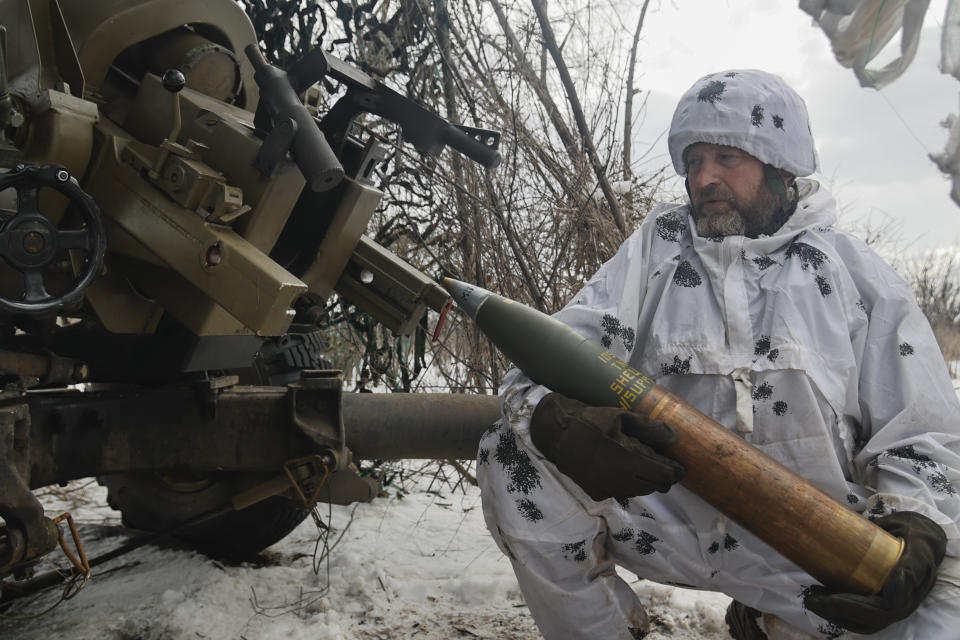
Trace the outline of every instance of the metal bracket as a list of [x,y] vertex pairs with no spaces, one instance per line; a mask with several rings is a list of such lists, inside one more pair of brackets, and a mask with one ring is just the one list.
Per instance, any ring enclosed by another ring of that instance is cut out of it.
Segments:
[[58,538],[57,528],[52,521],[45,517],[43,507],[28,488],[29,468],[30,412],[27,404],[17,404],[0,409],[0,495],[4,496],[0,515],[7,524],[0,529],[0,576],[18,566],[46,554],[56,546]]
[[387,148],[371,137],[371,139],[364,148],[355,178],[358,182],[375,186],[374,180],[371,177],[376,166],[384,162],[388,156]]
[[[320,491],[324,485],[330,473],[329,462],[329,456],[319,455],[313,455],[288,461],[282,466],[290,482],[306,508],[311,508],[317,501]],[[311,492],[308,498],[305,490]]]
[[239,382],[239,376],[235,375],[209,377],[197,382],[196,386],[203,408],[204,414],[210,419],[215,420],[217,416],[217,407],[218,395],[221,390],[236,386]]
[[264,177],[271,177],[276,167],[283,159],[290,149],[298,130],[297,122],[292,117],[279,117],[276,124],[267,135],[254,160],[254,165]]
[[501,132],[497,131],[460,125],[453,126],[480,143],[494,150],[498,150],[501,137]]
[[288,385],[292,422],[306,435],[322,447],[329,450],[333,458],[330,470],[335,472],[349,463],[349,453],[345,444],[345,429],[342,413],[342,372],[338,370],[303,370],[300,381]]

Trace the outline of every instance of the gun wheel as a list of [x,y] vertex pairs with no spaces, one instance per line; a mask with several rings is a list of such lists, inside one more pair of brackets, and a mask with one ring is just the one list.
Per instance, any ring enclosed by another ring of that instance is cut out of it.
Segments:
[[[160,532],[169,530],[185,521],[228,504],[234,495],[269,478],[258,474],[217,472],[205,473],[165,473],[149,471],[104,475],[97,480],[108,489],[108,505],[121,512],[123,524],[130,528]],[[240,511],[231,512],[177,533],[176,537],[193,545],[208,555],[233,560],[248,558],[285,537],[305,519],[309,512],[301,503],[281,496],[274,496]]]
[[[152,471],[123,473],[102,476],[97,480],[108,489],[108,502],[111,507],[120,511],[125,526],[150,531],[164,531],[199,515],[226,505],[233,496],[254,485],[267,480],[269,476],[246,472],[161,472]],[[249,507],[200,524],[176,535],[209,555],[231,559],[244,559],[262,550],[286,536],[308,516],[310,510],[301,503],[281,496],[275,496]],[[302,369],[328,369],[333,367],[322,355],[324,345],[319,332],[289,334],[266,341],[257,356],[252,369],[253,383],[280,386],[299,380]]]

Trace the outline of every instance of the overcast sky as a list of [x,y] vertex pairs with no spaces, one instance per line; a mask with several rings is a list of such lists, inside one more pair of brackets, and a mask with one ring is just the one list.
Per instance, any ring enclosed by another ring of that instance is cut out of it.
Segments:
[[[673,109],[681,94],[699,77],[726,68],[759,68],[781,75],[807,102],[820,161],[819,178],[831,189],[841,205],[841,225],[848,227],[891,223],[898,238],[899,250],[960,245],[960,209],[949,198],[950,182],[928,158],[928,152],[941,153],[947,141],[947,130],[940,125],[949,112],[957,113],[960,82],[939,72],[940,31],[947,0],[932,0],[916,59],[904,75],[880,92],[860,87],[852,71],[838,65],[826,37],[794,1],[744,0],[664,0],[652,3],[646,17],[640,50],[638,88],[651,91],[644,125],[636,135],[638,145],[647,145],[667,129]],[[665,134],[648,159],[653,165],[669,164]],[[899,36],[889,43],[898,51]]]

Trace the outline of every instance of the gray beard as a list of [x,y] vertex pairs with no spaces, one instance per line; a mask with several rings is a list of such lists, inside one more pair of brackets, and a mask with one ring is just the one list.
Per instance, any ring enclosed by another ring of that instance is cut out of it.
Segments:
[[738,235],[744,235],[746,227],[743,217],[738,210],[732,209],[723,213],[706,216],[695,209],[695,221],[698,234],[702,237],[712,238],[713,237],[722,237]]
[[764,231],[776,231],[765,229],[781,207],[775,195],[763,184],[754,199],[744,205],[735,202],[736,206],[726,211],[710,214],[704,213],[699,206],[693,205],[694,218],[698,234],[702,237],[721,237],[743,235],[754,238]]

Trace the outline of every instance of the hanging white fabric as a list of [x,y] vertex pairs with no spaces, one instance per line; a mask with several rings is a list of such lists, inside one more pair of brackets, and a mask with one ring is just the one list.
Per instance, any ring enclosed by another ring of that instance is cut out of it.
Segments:
[[[940,69],[943,73],[952,75],[955,79],[960,80],[960,0],[949,0],[947,7],[941,39],[941,54]],[[954,202],[960,205],[960,117],[954,114],[949,114],[943,124],[949,130],[948,139],[943,152],[939,154],[931,154],[931,158],[938,166],[941,171],[953,177],[953,183],[950,195]]]
[[[844,66],[852,68],[862,86],[880,89],[899,77],[914,60],[924,19],[930,0],[799,0],[799,8],[813,17],[830,40],[836,59]],[[960,80],[960,0],[948,0],[942,29],[940,70]],[[942,153],[929,155],[941,171],[952,178],[951,198],[960,206],[960,118],[949,113],[942,124],[949,130],[948,140]],[[875,69],[866,67],[899,31],[900,35],[900,56],[881,68]]]
[[[866,87],[881,88],[901,75],[915,58],[924,16],[929,5],[929,0],[865,0],[841,2],[825,2],[821,0],[800,0],[800,8],[812,16],[829,38],[835,55],[840,64],[853,69],[861,85]],[[901,56],[879,69],[868,69],[867,65],[883,50],[885,46],[898,32],[902,32],[900,46]]]

